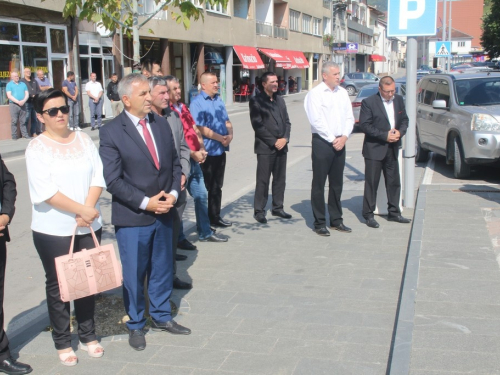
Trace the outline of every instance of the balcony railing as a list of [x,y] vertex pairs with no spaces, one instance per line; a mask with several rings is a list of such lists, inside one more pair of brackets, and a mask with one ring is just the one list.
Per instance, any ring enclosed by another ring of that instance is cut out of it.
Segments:
[[288,28],[280,26],[281,25],[274,25],[274,35],[272,35],[276,38],[284,39],[288,39],[288,35],[289,31]]
[[257,35],[261,35],[273,37],[273,25],[270,23],[268,23],[260,21],[256,21],[256,31]]

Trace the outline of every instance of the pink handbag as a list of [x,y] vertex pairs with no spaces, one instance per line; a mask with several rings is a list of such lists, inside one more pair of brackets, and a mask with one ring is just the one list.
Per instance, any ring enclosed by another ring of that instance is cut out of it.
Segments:
[[90,230],[96,247],[89,250],[85,249],[73,254],[74,246],[74,242],[77,225],[74,231],[68,255],[59,256],[55,258],[55,263],[61,298],[63,302],[67,302],[99,293],[118,287],[122,285],[122,268],[120,263],[116,256],[113,244],[100,246],[92,228]]

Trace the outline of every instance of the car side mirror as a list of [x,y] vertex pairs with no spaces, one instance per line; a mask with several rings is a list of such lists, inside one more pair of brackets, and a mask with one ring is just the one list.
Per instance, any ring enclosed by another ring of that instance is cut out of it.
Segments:
[[432,103],[433,108],[436,109],[448,109],[447,104],[445,100],[434,100]]
[[377,77],[376,76],[374,80],[376,81],[379,81],[379,78]]

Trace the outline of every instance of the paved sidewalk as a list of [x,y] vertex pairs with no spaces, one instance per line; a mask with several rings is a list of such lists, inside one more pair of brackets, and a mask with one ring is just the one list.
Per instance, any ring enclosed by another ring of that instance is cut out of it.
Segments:
[[[220,231],[231,238],[227,244],[204,244],[203,251],[184,252],[190,259],[179,263],[181,279],[193,279],[194,289],[187,292],[175,291],[174,299],[181,308],[176,320],[194,330],[191,336],[179,337],[160,332],[147,335],[148,346],[144,352],[135,352],[128,346],[127,335],[101,338],[107,354],[101,359],[90,359],[79,350],[80,364],[73,368],[66,368],[59,364],[49,333],[41,333],[16,349],[22,360],[33,365],[36,374],[202,374],[315,374],[385,374],[390,351],[401,280],[411,226],[388,222],[380,217],[381,228],[376,230],[366,227],[361,217],[363,182],[363,161],[359,150],[348,151],[343,198],[345,224],[354,228],[351,234],[333,232],[330,238],[319,237],[312,232],[312,215],[309,202],[311,173],[310,157],[306,157],[288,168],[286,210],[293,214],[293,219],[287,221],[270,217],[267,225],[258,225],[252,217],[252,193],[243,196],[224,209],[225,218],[235,222],[234,227]],[[404,215],[411,217],[413,212],[406,210]]]

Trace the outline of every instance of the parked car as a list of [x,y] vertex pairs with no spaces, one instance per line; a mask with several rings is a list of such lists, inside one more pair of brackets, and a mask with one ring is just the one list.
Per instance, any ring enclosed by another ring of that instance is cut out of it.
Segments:
[[[379,85],[377,84],[371,84],[363,87],[358,93],[356,97],[352,102],[352,107],[355,120],[355,128],[359,121],[360,112],[361,106],[362,101],[366,98],[377,93],[378,93],[378,89]],[[404,101],[405,100],[406,92],[406,88],[405,84],[396,81],[396,93],[403,96]]]
[[454,65],[450,70],[450,72],[463,71],[473,68],[473,65],[469,64],[462,64],[458,65]]
[[448,164],[454,164],[454,178],[466,178],[470,176],[471,166],[480,164],[497,163],[500,159],[500,71],[481,72],[456,74],[439,74],[426,76],[420,82],[417,89],[417,111],[416,126],[417,130],[416,151],[416,161],[421,162],[426,160],[430,151],[444,155]]
[[352,73],[348,73],[344,75],[340,83],[341,86],[346,89],[349,95],[352,96],[358,92],[360,88],[369,84],[372,84],[379,81],[379,77],[372,73],[366,72],[356,72]]

